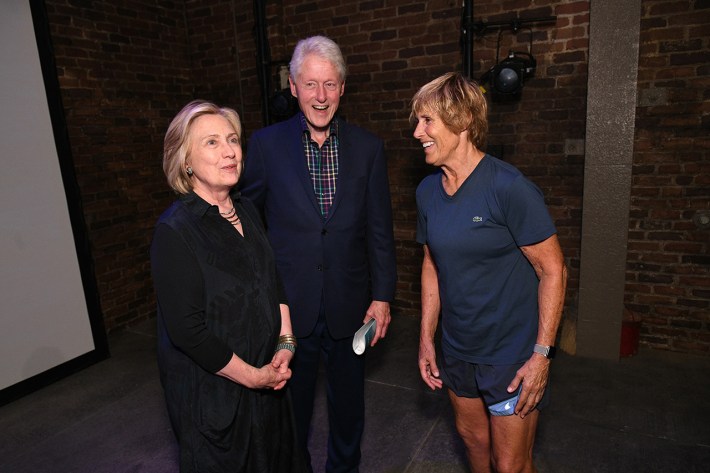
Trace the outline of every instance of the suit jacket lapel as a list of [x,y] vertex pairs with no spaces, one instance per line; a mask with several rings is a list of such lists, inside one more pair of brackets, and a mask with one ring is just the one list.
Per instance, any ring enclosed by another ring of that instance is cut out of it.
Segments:
[[302,185],[307,198],[311,203],[315,211],[320,215],[320,208],[314,192],[313,185],[303,147],[303,139],[302,135],[303,131],[301,125],[300,113],[290,120],[289,124],[290,128],[289,132],[292,137],[288,142],[292,144],[287,147],[289,161],[293,167],[295,175]]
[[338,157],[338,166],[339,168],[336,185],[336,190],[333,201],[329,210],[326,222],[335,214],[344,194],[343,187],[347,187],[347,182],[348,177],[353,175],[351,168],[352,164],[352,145],[348,138],[347,125],[342,119],[334,118],[338,120],[338,140],[339,144]]

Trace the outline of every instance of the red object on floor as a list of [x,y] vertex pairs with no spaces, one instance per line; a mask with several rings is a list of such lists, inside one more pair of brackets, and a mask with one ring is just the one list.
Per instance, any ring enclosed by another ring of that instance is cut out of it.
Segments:
[[620,354],[621,357],[626,357],[635,355],[638,351],[640,328],[640,321],[622,321],[621,333]]

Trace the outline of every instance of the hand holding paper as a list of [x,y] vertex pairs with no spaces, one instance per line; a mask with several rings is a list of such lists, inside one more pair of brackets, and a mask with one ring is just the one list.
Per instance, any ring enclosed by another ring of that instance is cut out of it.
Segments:
[[364,353],[367,347],[372,340],[375,334],[376,328],[376,320],[373,318],[364,324],[355,334],[353,340],[353,349],[356,354],[360,355]]

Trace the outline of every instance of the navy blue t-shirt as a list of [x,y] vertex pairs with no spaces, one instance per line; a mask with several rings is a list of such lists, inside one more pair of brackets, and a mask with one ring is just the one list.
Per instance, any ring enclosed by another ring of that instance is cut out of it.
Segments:
[[538,329],[538,279],[533,268],[519,247],[541,242],[557,232],[544,203],[542,192],[513,166],[487,154],[453,196],[449,196],[443,188],[441,171],[426,177],[418,186],[416,194],[418,210],[417,242],[428,245],[437,268],[442,312],[442,349],[446,354],[472,363],[485,364],[511,364],[523,362],[531,356]]

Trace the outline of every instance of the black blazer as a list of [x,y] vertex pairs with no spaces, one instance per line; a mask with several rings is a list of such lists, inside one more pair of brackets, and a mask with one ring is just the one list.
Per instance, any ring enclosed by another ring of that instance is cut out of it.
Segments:
[[340,120],[338,124],[339,154],[339,171],[335,196],[327,218],[323,220],[315,195],[302,143],[302,128],[299,114],[290,119],[255,132],[250,140],[243,174],[240,180],[240,189],[263,213],[268,234],[288,299],[294,332],[297,337],[308,336],[313,329],[323,302],[330,334],[336,339],[351,336],[360,327],[371,300],[393,301],[396,282],[396,267],[392,225],[392,214],[386,161],[382,141],[373,134]]

